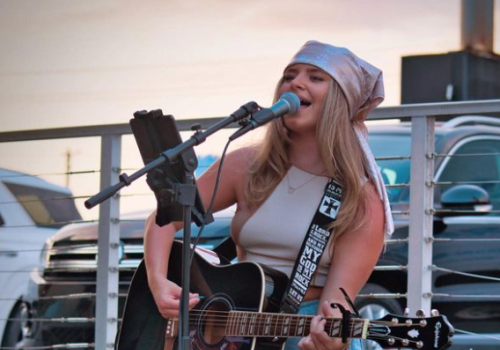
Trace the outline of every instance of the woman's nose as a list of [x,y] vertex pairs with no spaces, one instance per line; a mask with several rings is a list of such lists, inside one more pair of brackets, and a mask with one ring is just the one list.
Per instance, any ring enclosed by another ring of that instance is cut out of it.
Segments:
[[292,81],[290,85],[292,89],[303,89],[304,87],[304,80],[302,76],[298,75]]

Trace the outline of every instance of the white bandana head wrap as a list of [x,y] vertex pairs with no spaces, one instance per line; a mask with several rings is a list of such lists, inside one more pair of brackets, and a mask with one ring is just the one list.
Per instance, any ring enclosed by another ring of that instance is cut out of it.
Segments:
[[387,193],[381,174],[367,141],[367,137],[359,125],[363,122],[371,111],[383,101],[384,97],[383,76],[380,70],[356,56],[348,49],[314,41],[308,41],[291,60],[287,67],[299,63],[312,65],[321,69],[327,73],[338,83],[346,98],[348,105],[350,117],[361,148],[364,152],[369,165],[369,176],[375,185],[380,198],[384,202],[385,218],[385,234],[391,235],[394,230],[393,220]]

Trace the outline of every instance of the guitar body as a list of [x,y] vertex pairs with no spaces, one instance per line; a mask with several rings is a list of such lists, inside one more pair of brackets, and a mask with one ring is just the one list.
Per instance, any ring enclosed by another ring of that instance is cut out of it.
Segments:
[[[247,262],[223,266],[214,266],[196,253],[191,268],[190,281],[191,291],[203,297],[195,309],[190,311],[190,328],[191,350],[232,350],[281,349],[286,338],[275,339],[225,335],[226,323],[217,319],[217,311],[225,315],[229,311],[239,310],[258,313],[265,312],[275,313],[279,311],[281,298],[286,288],[288,280],[287,276],[280,272],[255,263]],[[177,348],[177,337],[166,337],[167,327],[175,327],[162,317],[157,308],[148,286],[146,269],[143,261],[138,268],[131,283],[125,306],[122,323],[115,346],[116,350],[168,350]],[[169,280],[181,285],[182,243],[175,241],[171,251],[168,272]]]
[[[189,350],[281,350],[286,339],[290,337],[307,337],[314,316],[279,313],[281,300],[289,280],[285,274],[256,263],[246,262],[230,265],[214,265],[196,253],[190,271],[190,291],[200,294],[201,302],[189,312]],[[412,318],[389,314],[378,320],[362,319],[348,313],[341,318],[325,317],[325,331],[330,337],[339,338],[366,339],[376,341],[383,349],[403,348],[423,350],[444,350],[450,346],[454,331],[445,316],[436,314],[431,317],[420,317]],[[146,269],[143,261],[137,270],[131,283],[125,306],[121,327],[117,337],[115,350],[177,350],[178,319],[165,320],[159,313],[148,285]],[[171,251],[168,272],[169,279],[181,286],[182,243],[175,241]]]

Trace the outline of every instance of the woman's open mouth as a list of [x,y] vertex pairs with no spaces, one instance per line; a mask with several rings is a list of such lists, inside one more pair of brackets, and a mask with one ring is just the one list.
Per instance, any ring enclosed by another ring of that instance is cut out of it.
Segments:
[[311,104],[312,103],[304,99],[300,99],[300,107],[302,107],[306,108],[310,106]]

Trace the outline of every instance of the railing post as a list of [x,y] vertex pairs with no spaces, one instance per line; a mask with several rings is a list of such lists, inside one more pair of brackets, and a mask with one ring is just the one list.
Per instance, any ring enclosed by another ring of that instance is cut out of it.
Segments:
[[432,240],[434,193],[433,179],[434,175],[434,152],[435,148],[434,117],[412,117],[411,175],[410,182],[410,214],[408,260],[407,305],[413,314],[418,309],[423,310],[426,314],[430,314],[432,291],[432,272],[430,268],[432,264],[432,250],[433,244]]
[[[119,275],[118,271],[119,253],[119,198],[115,196],[100,204],[99,219],[97,283],[95,337],[95,349],[113,349],[117,329],[118,307],[118,295]],[[121,135],[103,135],[101,143],[101,190],[118,182],[118,177],[121,160]]]

